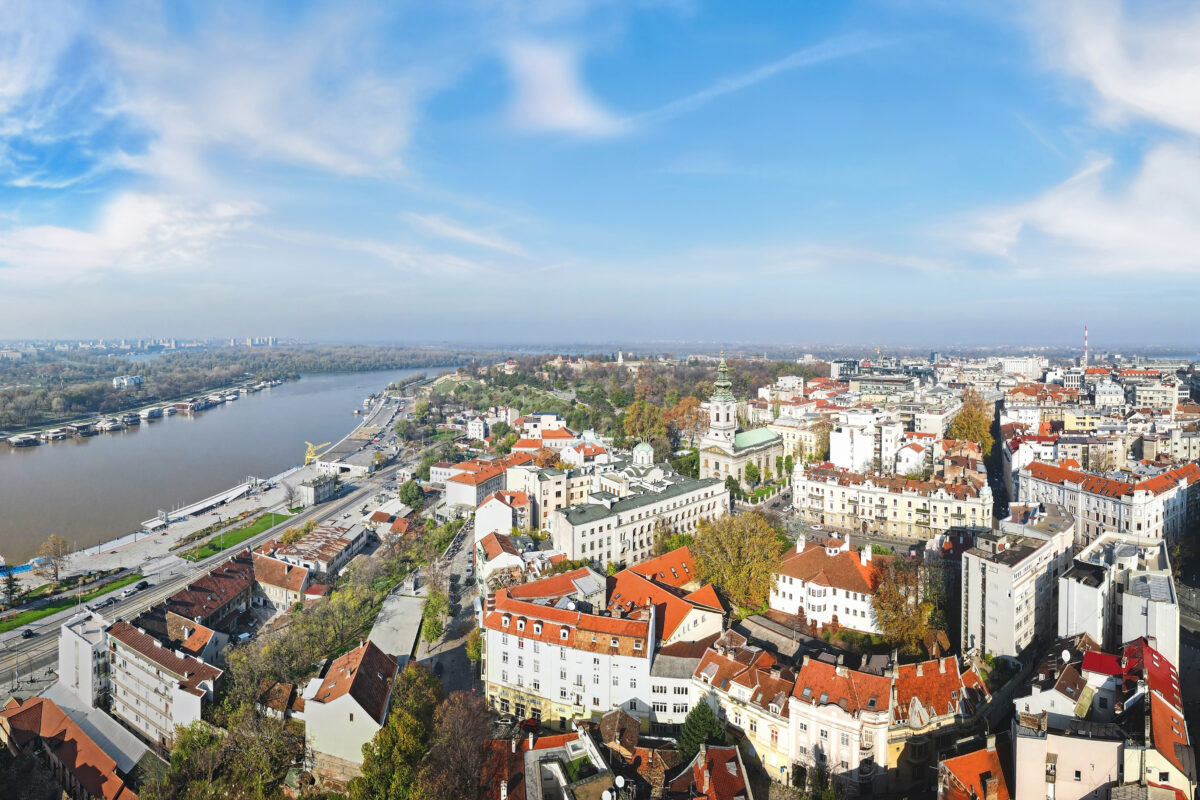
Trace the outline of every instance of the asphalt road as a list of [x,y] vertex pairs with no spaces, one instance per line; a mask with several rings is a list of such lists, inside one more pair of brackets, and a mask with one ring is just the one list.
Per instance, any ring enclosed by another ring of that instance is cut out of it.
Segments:
[[417,654],[417,661],[441,674],[444,692],[478,690],[479,684],[475,667],[466,656],[466,639],[469,632],[475,625],[473,614],[473,598],[477,595],[476,586],[466,577],[466,568],[471,562],[471,552],[474,540],[473,520],[468,520],[447,551],[448,565],[447,570],[450,580],[452,604],[457,602],[458,608],[452,620],[447,622],[446,632],[442,638],[430,647],[421,641]]
[[[115,596],[119,602],[101,611],[107,620],[131,619],[183,588],[229,558],[234,552],[258,545],[288,528],[311,519],[318,520],[334,517],[360,505],[378,490],[400,466],[392,465],[381,470],[364,481],[359,487],[330,502],[307,509],[239,545],[195,564],[181,567],[174,577],[162,581],[167,572],[156,574],[156,584],[129,597],[121,596],[124,589],[116,590],[92,601],[96,602]],[[0,678],[10,679],[14,672],[25,675],[39,668],[57,664],[58,630],[79,609],[73,608],[50,616],[5,635],[0,642],[3,652],[0,656]],[[33,629],[36,635],[29,639],[21,639],[21,630]]]

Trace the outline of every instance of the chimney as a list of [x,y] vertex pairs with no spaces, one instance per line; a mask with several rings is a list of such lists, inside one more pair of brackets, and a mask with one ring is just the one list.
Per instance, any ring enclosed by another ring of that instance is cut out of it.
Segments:
[[945,674],[946,670],[946,660],[940,658],[938,659],[939,671],[940,674]]
[[534,746],[535,736],[531,730],[528,735],[528,749],[532,750]]
[[916,677],[923,677],[923,663],[919,661],[916,665]]
[[805,536],[802,532],[797,539],[796,544],[796,552],[801,553],[804,551],[806,542]]
[[511,752],[515,755],[517,748],[517,739],[514,737],[511,741]]
[[989,775],[984,778],[984,800],[998,800],[998,791],[999,781],[997,777]]
[[502,780],[500,783],[500,800],[506,800],[508,792],[508,787],[507,780]]
[[869,544],[860,549],[860,562],[864,567],[872,561],[872,548]]
[[995,751],[996,747],[996,736],[993,734],[989,734],[986,739],[986,747],[987,751],[991,752]]

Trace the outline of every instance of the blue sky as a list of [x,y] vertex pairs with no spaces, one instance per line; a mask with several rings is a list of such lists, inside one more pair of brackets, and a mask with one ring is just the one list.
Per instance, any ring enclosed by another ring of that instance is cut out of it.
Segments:
[[815,343],[1067,343],[1088,323],[1094,343],[1191,343],[1200,276],[1200,7],[1183,3],[1058,2],[964,3],[911,0],[863,3],[588,2],[186,3],[4,1],[0,33],[0,337],[276,335],[338,340],[599,341],[670,339]]

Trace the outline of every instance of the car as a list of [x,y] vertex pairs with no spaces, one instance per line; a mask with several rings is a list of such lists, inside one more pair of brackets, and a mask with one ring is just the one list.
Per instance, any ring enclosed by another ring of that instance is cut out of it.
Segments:
[[810,526],[809,525],[809,529],[814,532],[819,532],[823,530],[823,526],[815,524]]
[[513,717],[509,716],[503,716],[498,719],[498,724],[502,726],[510,727],[515,725],[516,721]]
[[522,730],[533,733],[537,732],[540,728],[540,723],[537,719],[529,718],[521,721],[520,726]]
[[21,638],[26,639],[33,638],[37,634],[30,628],[25,628],[21,634]]
[[122,593],[122,597],[130,597],[138,591],[136,587],[131,586],[126,588]]
[[135,589],[139,590],[143,590],[148,588],[152,585],[147,581],[143,580],[136,584]]

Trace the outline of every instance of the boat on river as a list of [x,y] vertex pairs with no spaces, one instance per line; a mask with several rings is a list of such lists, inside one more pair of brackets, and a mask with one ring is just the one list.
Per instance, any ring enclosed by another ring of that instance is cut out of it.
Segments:
[[57,441],[66,439],[68,435],[66,428],[56,428],[42,431],[39,437],[44,441]]
[[38,437],[33,434],[18,434],[10,437],[6,440],[11,447],[24,447],[35,446],[40,443]]
[[95,426],[97,431],[104,432],[113,432],[123,430],[124,426],[120,420],[114,417],[101,419]]

